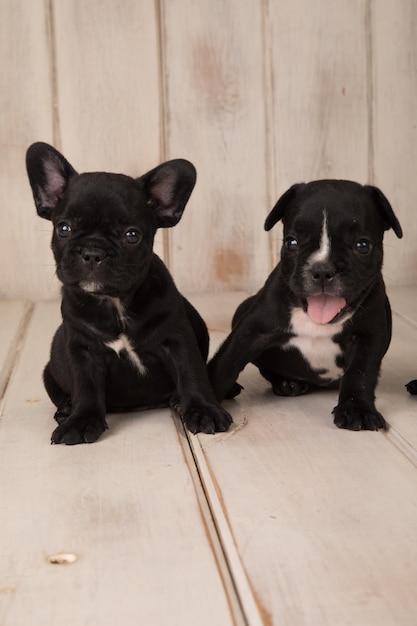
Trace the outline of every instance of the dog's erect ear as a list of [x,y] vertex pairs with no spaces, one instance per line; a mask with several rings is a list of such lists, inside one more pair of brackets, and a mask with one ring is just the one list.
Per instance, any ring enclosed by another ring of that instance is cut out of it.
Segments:
[[77,174],[76,172],[64,157],[54,148],[48,144],[42,142],[38,142],[31,145],[28,149],[26,155],[26,163],[27,171],[35,203],[39,216],[50,220],[54,209],[62,196],[71,177]]
[[160,165],[138,179],[143,184],[145,192],[148,198],[148,202],[154,209],[157,220],[157,227],[171,227],[177,224],[181,218],[182,214],[196,182],[196,171],[193,165],[189,161],[182,159],[175,159],[166,162]]
[[365,185],[365,189],[369,192],[384,222],[384,229],[387,230],[391,228],[393,229],[398,238],[402,238],[403,232],[400,224],[388,200],[379,188],[369,185]]
[[264,227],[267,232],[280,220],[284,217],[289,207],[294,200],[297,194],[305,185],[304,183],[298,183],[289,188],[279,199],[269,214],[265,221]]

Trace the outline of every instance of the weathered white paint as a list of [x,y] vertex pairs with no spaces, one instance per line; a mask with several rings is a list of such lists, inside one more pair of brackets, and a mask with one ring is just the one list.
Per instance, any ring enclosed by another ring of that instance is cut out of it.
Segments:
[[36,0],[30,3],[9,0],[0,4],[0,22],[8,25],[1,40],[0,107],[2,122],[0,211],[3,227],[0,232],[0,296],[36,299],[59,295],[50,245],[51,225],[37,217],[24,169],[25,149],[36,139],[55,143],[78,171],[103,169],[138,176],[169,157],[188,157],[198,169],[197,184],[183,218],[175,229],[157,233],[156,250],[168,263],[181,290],[259,289],[277,257],[281,233],[279,225],[269,236],[263,230],[263,221],[277,197],[295,182],[326,177],[345,178],[377,184],[386,194],[399,216],[406,236],[401,242],[387,232],[384,271],[388,284],[415,283],[417,272],[417,228],[413,200],[417,194],[417,145],[414,118],[417,85],[414,59],[417,6],[412,0],[353,1],[345,2],[295,0],[214,3],[208,0],[197,3],[186,0],[139,3],[132,0],[116,4],[110,0],[64,2]]
[[[415,530],[417,509],[417,440],[416,399],[406,394],[403,384],[416,376],[417,292],[415,288],[390,293],[394,314],[394,340],[384,360],[376,404],[392,426],[387,433],[342,431],[333,426],[331,411],[337,400],[337,391],[323,391],[296,398],[276,398],[253,366],[246,367],[241,379],[245,389],[238,398],[225,404],[235,419],[230,431],[213,435],[186,435],[178,418],[173,422],[167,409],[108,416],[109,430],[96,444],[64,447],[49,445],[54,410],[41,383],[41,370],[48,357],[51,337],[60,320],[59,302],[39,303],[29,315],[24,304],[3,302],[0,311],[3,322],[0,337],[10,339],[6,352],[0,352],[12,373],[2,403],[0,426],[0,487],[3,505],[0,509],[0,622],[5,626],[26,623],[29,614],[31,625],[58,624],[65,626],[129,624],[252,626],[287,624],[335,626],[381,624],[390,626],[414,624],[417,610],[417,542]],[[194,296],[191,300],[209,322],[213,351],[226,334],[232,312],[246,294],[229,293]]]
[[103,626],[146,624],[243,626],[240,609],[229,597],[236,593],[229,587],[226,591],[215,553],[200,514],[200,505],[169,409],[107,416],[109,429],[96,445],[50,446],[50,435],[54,427],[54,409],[43,387],[40,373],[47,359],[53,331],[59,324],[59,302],[49,302],[36,305],[4,399],[0,428],[0,491],[3,504],[0,508],[0,623],[5,626],[29,623],[33,626],[56,624],[64,626],[81,626],[87,623]]
[[[240,379],[244,387],[241,395],[226,405],[233,415],[234,423],[230,431],[212,436],[189,436],[196,459],[201,459],[200,472],[212,505],[214,518],[227,524],[232,536],[231,544],[225,543],[225,553],[233,559],[236,549],[242,560],[236,574],[238,582],[242,565],[266,624],[341,626],[349,622],[364,626],[381,623],[391,626],[401,623],[412,625],[417,611],[417,539],[414,531],[417,513],[417,443],[416,400],[405,392],[404,383],[417,376],[415,349],[417,338],[417,308],[409,308],[417,301],[416,288],[398,293],[399,311],[406,310],[408,319],[399,318],[394,312],[394,335],[391,347],[384,361],[377,393],[377,406],[392,426],[388,433],[343,431],[334,426],[331,411],[337,403],[337,391],[324,391],[293,398],[277,398],[254,366],[247,366]],[[213,296],[192,299],[210,323],[212,311],[219,329],[219,312],[225,300]],[[216,332],[212,337],[215,343],[222,341],[225,333]],[[238,587],[244,597],[247,582],[243,578]],[[397,293],[394,289],[391,300],[395,313]],[[231,313],[224,313],[225,326]]]

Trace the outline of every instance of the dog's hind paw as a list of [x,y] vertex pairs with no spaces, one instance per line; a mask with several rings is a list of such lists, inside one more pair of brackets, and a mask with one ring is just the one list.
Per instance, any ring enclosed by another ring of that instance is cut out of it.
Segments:
[[225,395],[225,399],[231,399],[239,395],[244,388],[243,386],[236,382],[235,382]]
[[417,393],[417,380],[412,380],[407,384],[405,385],[407,390],[410,394],[416,395]]
[[64,421],[53,431],[51,439],[51,444],[59,444],[74,445],[86,443],[94,443],[108,427],[104,419],[78,419],[69,418]]
[[177,412],[182,418],[182,411],[181,409],[179,397],[177,395],[173,395],[170,399],[169,404],[170,408]]
[[208,434],[213,434],[216,432],[224,432],[228,430],[233,421],[229,413],[220,406],[209,405],[205,405],[195,402],[187,409],[182,417],[185,425],[193,434],[200,432]]
[[387,425],[385,420],[381,414],[374,409],[353,404],[345,403],[347,404],[340,404],[334,408],[333,412],[335,425],[340,428],[356,431],[363,430],[387,430]]

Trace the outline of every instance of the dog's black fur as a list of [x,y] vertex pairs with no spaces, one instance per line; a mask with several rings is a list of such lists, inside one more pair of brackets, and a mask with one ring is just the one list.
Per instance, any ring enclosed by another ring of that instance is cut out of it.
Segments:
[[407,382],[406,388],[409,393],[413,395],[417,395],[417,380],[413,380],[408,383]]
[[278,201],[265,222],[266,231],[282,218],[284,226],[284,240],[280,262],[257,295],[248,298],[237,308],[232,325],[232,331],[209,364],[209,375],[218,398],[232,397],[241,391],[236,378],[248,362],[253,362],[268,381],[277,395],[299,395],[313,388],[340,384],[339,401],[333,412],[335,425],[353,430],[386,428],[386,422],[375,407],[375,392],[382,358],[389,346],[391,335],[391,312],[381,273],[383,253],[382,244],[384,231],[392,227],[398,237],[402,236],[401,227],[388,201],[379,189],[347,181],[324,180],[292,186]]
[[205,361],[208,354],[208,333],[204,322],[189,302],[179,294],[167,269],[152,250],[156,228],[174,226],[180,219],[196,180],[195,167],[187,161],[179,159],[166,162],[137,179],[122,175],[101,172],[78,174],[63,156],[50,145],[39,142],[29,147],[26,160],[28,174],[38,214],[53,223],[52,248],[56,262],[57,274],[62,283],[62,322],[53,339],[50,360],[44,371],[44,381],[48,394],[57,408],[55,417],[59,425],[52,434],[52,443],[76,444],[96,441],[107,427],[105,417],[107,411],[119,411],[172,405],[180,412],[187,427],[194,433],[201,431],[208,433],[227,430],[232,420],[214,397],[207,375]]

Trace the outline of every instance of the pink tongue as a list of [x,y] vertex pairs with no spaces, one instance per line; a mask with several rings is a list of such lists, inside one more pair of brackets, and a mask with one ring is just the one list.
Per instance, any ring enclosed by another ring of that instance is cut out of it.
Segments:
[[310,318],[315,322],[319,324],[325,324],[330,322],[346,304],[346,299],[339,297],[323,294],[316,296],[311,296],[307,298],[307,303],[308,305],[307,312]]

